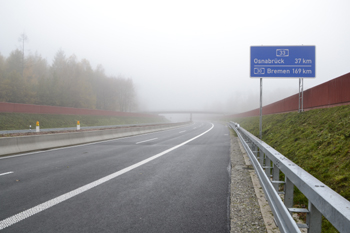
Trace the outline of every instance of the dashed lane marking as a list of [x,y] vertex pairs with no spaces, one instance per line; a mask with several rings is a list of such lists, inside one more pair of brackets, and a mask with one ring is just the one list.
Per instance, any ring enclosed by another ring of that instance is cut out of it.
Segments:
[[136,168],[143,165],[164,155],[192,141],[202,136],[207,133],[214,128],[214,125],[212,124],[211,128],[204,132],[186,141],[171,148],[142,161],[121,170],[111,174],[93,182],[76,189],[67,193],[52,199],[36,206],[0,221],[0,230],[4,229],[23,220],[40,212],[52,207],[69,199],[87,191],[110,180],[115,178]]
[[138,142],[135,144],[138,144],[151,141],[158,139],[159,138],[155,138],[151,139]]
[[12,171],[9,172],[1,173],[0,176],[2,176],[6,175],[11,174],[14,172]]

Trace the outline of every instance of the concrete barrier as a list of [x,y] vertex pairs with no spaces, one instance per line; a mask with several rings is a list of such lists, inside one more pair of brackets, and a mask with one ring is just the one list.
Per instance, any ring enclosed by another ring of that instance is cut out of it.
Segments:
[[138,126],[126,127],[121,127],[113,129],[100,130],[88,131],[84,131],[65,133],[48,134],[13,137],[0,138],[0,156],[34,151],[54,148],[81,144],[112,139],[148,133],[169,129],[177,127],[184,125],[189,124],[189,121],[184,123],[178,123],[155,125]]

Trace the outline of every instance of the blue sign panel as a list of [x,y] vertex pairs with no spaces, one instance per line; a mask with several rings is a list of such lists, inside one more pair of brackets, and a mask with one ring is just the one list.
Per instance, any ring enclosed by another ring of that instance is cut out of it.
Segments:
[[283,77],[306,78],[315,78],[315,46],[251,46],[251,54],[250,77],[257,77],[261,78],[266,77]]

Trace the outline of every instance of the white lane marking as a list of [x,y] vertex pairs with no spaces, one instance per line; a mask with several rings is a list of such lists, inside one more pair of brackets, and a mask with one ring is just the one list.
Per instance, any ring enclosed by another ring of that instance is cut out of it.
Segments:
[[204,132],[180,144],[162,152],[142,161],[121,170],[104,177],[74,190],[57,197],[24,211],[0,221],[0,230],[1,230],[21,221],[25,219],[42,211],[52,207],[60,203],[80,194],[89,190],[110,180],[130,171],[162,156],[186,144],[202,136],[214,128],[214,125],[212,124],[211,128]]
[[[79,147],[96,144],[113,141],[116,141],[130,138],[143,136],[153,134],[159,133],[161,131],[156,131],[158,132],[151,132],[149,133],[136,135],[123,137],[119,138],[105,140],[101,141],[93,142],[77,145],[68,146],[59,148],[54,148],[43,151],[37,151],[19,154],[10,156],[0,157],[0,160],[4,159],[8,159],[17,157],[21,157],[21,156],[34,154],[43,153],[50,151],[53,151],[67,149],[72,148]],[[176,128],[169,129],[166,131],[173,131],[178,130],[177,126]],[[181,126],[178,128],[184,127],[188,127],[188,125],[183,125],[185,126]],[[164,132],[163,130],[162,132]]]
[[187,132],[186,131],[185,129],[184,131],[180,131],[179,133]]
[[152,139],[151,139],[143,141],[138,142],[135,144],[138,144],[150,141],[158,139],[159,138],[154,138]]
[[196,127],[192,128],[195,129],[196,129]]
[[14,172],[12,171],[8,172],[7,172],[0,174],[0,176],[11,174]]

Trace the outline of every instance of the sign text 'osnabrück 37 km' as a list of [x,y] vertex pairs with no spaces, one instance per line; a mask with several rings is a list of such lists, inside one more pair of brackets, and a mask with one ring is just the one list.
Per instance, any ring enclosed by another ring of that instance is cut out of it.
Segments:
[[251,58],[250,77],[257,77],[261,78],[266,77],[280,77],[309,78],[315,78],[315,46],[251,46]]

